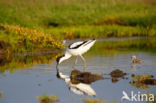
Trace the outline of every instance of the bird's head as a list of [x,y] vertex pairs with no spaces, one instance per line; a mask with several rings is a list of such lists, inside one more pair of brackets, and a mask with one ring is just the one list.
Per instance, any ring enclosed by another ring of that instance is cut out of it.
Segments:
[[66,54],[60,56],[56,59],[57,65],[58,65],[65,60],[70,58],[72,56],[68,53],[64,53]]
[[56,75],[59,79],[60,77],[58,65],[63,61],[63,57],[66,55],[62,55],[58,57],[57,56],[56,63],[56,67],[57,73]]
[[60,56],[56,59],[57,67],[64,59],[62,58],[66,55],[62,55]]
[[131,58],[133,59],[131,60],[135,60],[136,58],[136,56],[134,54]]

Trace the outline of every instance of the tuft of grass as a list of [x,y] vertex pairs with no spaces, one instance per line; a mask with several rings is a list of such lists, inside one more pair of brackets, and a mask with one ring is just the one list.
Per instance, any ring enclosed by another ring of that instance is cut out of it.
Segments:
[[136,87],[137,88],[143,89],[147,89],[150,87],[147,85],[156,85],[156,79],[153,79],[153,76],[148,74],[136,75],[133,74],[131,78],[132,80],[132,82],[130,82],[132,86]]
[[40,103],[58,103],[59,99],[57,96],[55,96],[51,95],[49,96],[45,94],[42,96],[37,96],[36,98],[40,100]]

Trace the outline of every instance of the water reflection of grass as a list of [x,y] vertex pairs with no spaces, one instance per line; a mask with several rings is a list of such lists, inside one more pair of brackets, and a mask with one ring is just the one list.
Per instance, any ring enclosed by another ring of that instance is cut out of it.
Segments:
[[1,58],[0,66],[1,70],[0,68],[0,73],[4,73],[6,71],[13,72],[13,71],[18,69],[21,68],[28,67],[34,64],[50,63],[51,63],[57,58],[58,54],[49,54],[47,55],[38,55],[30,56],[32,55],[22,56],[13,56]]
[[89,53],[93,55],[96,54],[96,55],[99,54],[110,53],[108,54],[112,53],[116,53],[121,52],[125,50],[128,51],[126,50],[131,51],[140,51],[138,50],[144,51],[148,51],[152,52],[156,51],[156,39],[154,38],[140,38],[142,39],[127,40],[123,40],[121,39],[120,41],[120,39],[116,41],[104,41],[100,42],[102,41],[96,42],[96,43],[91,49]]

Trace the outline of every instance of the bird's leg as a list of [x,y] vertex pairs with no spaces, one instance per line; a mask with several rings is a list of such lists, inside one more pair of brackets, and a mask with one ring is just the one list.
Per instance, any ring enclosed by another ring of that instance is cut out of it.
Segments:
[[74,63],[72,67],[75,69],[75,66],[77,63],[78,56],[77,55]]
[[84,73],[86,70],[86,62],[85,58],[81,55],[80,56],[84,63]]

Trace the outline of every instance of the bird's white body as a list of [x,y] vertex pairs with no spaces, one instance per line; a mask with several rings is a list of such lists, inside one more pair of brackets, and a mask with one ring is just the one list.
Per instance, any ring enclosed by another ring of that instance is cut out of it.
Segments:
[[[71,44],[70,47],[69,46],[66,50],[67,55],[68,53],[73,56],[78,56],[84,54],[86,52],[92,47],[96,40],[88,40],[87,42],[86,40],[85,44],[84,41],[81,41]],[[78,45],[82,44],[83,42],[84,44],[77,48],[75,49],[71,49],[77,46]]]
[[[83,54],[89,50],[94,44],[96,41],[95,39],[90,39],[92,40],[82,41],[76,42],[69,45],[66,50],[65,54],[59,57],[58,57],[56,61],[57,61],[57,67],[58,65],[59,64],[65,60],[70,58],[72,56],[78,56],[76,57],[80,56],[84,63],[84,68],[86,68],[86,62],[83,56],[81,55]],[[77,57],[74,63],[74,66],[77,62]]]

